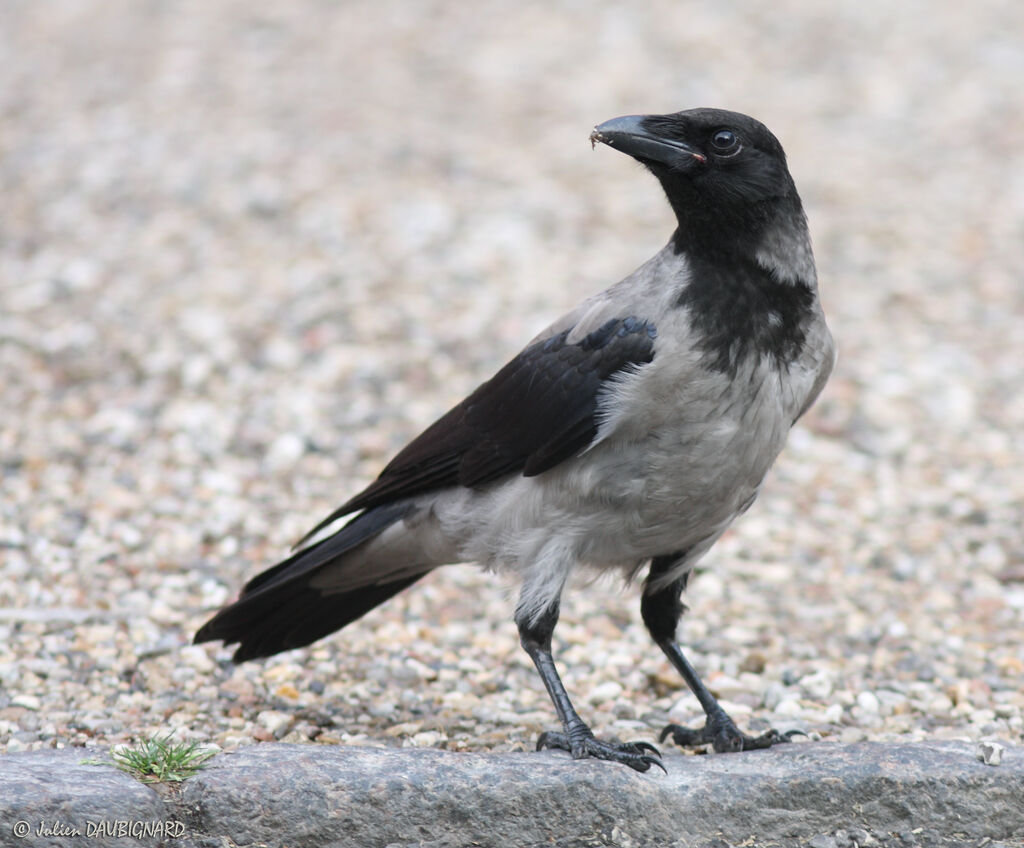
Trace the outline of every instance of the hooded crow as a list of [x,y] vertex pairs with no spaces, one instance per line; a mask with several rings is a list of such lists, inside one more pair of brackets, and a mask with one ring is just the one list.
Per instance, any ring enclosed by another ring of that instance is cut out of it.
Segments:
[[[741,732],[702,682],[675,640],[683,590],[695,564],[737,517],[751,506],[792,425],[816,399],[832,369],[836,351],[821,309],[806,218],[780,143],[763,124],[743,114],[702,107],[667,115],[618,117],[595,127],[590,140],[620,150],[644,165],[659,180],[678,222],[667,245],[632,274],[555,321],[491,378],[399,452],[375,481],[316,525],[292,556],[247,582],[236,601],[220,611],[198,631],[194,640],[238,643],[236,663],[307,645],[351,623],[440,565],[467,561],[513,571],[522,582],[515,615],[522,646],[535,664],[562,724],[561,731],[542,733],[536,747],[566,749],[574,757],[617,761],[642,772],[661,764],[658,750],[646,742],[620,743],[597,739],[575,709],[555,667],[551,646],[563,587],[574,570],[619,571],[627,579],[643,574],[641,616],[651,635],[694,693],[708,716],[700,730],[670,725],[660,734],[683,746],[712,746],[718,753],[768,747],[789,738],[772,730],[755,737]],[[348,523],[317,541],[310,541],[340,518],[352,515]]]

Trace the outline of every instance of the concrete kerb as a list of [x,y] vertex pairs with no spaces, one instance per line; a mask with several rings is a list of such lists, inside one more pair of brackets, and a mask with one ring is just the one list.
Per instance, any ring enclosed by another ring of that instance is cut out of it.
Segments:
[[0,846],[114,845],[221,846],[290,845],[460,848],[464,846],[668,846],[672,848],[814,845],[818,848],[837,846],[1024,845],[1024,747],[1007,747],[998,766],[981,763],[976,744],[931,742],[911,744],[862,743],[854,745],[804,743],[738,755],[694,757],[666,751],[667,776],[655,769],[644,775],[606,762],[574,762],[559,752],[498,754],[280,744],[259,745],[217,755],[204,770],[181,784],[154,787],[100,762],[105,754],[88,748],[8,754],[0,758]]

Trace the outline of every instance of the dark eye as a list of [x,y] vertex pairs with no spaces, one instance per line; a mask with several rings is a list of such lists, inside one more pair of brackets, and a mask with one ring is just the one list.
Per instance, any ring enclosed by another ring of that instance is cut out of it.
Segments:
[[726,129],[721,129],[714,132],[711,138],[711,143],[716,153],[727,155],[737,152],[739,145],[739,140],[737,136],[733,131]]

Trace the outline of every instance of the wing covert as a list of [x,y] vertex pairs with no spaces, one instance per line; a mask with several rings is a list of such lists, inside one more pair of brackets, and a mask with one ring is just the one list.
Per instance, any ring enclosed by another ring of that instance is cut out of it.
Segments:
[[455,485],[476,487],[517,471],[532,477],[553,467],[584,449],[596,435],[598,404],[602,387],[616,373],[652,362],[657,331],[653,323],[633,316],[610,319],[577,341],[569,342],[573,327],[528,346],[492,377],[400,451],[372,484],[325,519],[306,538],[345,514]]

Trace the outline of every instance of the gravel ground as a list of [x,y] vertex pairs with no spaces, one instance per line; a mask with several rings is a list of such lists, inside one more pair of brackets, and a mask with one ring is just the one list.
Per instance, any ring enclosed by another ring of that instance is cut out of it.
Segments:
[[[623,156],[587,144],[590,127],[617,114],[715,104],[761,116],[783,140],[812,222],[824,299],[841,351],[838,370],[816,408],[797,429],[758,503],[704,561],[681,632],[697,667],[745,727],[798,727],[829,740],[963,738],[1020,744],[1024,725],[1024,250],[1024,6],[1017,2],[696,3],[661,0],[650,3],[261,2],[51,0],[0,4],[0,387],[0,744],[5,750],[104,745],[163,730],[228,748],[273,740],[484,750],[525,749],[555,716],[516,636],[508,583],[467,565],[444,570],[345,631],[308,649],[235,669],[222,646],[186,647],[197,625],[336,504],[368,482],[392,452],[484,378],[565,307],[626,274],[665,243],[672,223],[656,183]],[[697,722],[700,709],[642,630],[636,589],[601,582],[569,592],[555,642],[568,687],[599,733],[649,741],[667,719]]]

